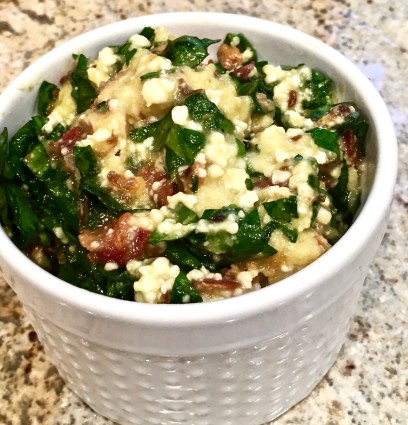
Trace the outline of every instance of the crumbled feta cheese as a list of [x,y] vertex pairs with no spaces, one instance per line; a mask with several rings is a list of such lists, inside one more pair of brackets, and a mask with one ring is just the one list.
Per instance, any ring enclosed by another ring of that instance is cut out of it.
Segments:
[[234,215],[230,213],[224,221],[220,222],[211,222],[207,220],[201,219],[194,225],[196,232],[201,233],[214,233],[222,231],[226,231],[227,233],[234,234],[238,233],[238,223],[234,220],[236,220]]
[[114,262],[107,262],[104,267],[105,271],[112,271],[118,269],[118,264]]
[[316,219],[319,223],[326,225],[330,223],[332,216],[331,212],[325,208],[319,207],[317,214]]
[[176,87],[175,81],[169,79],[164,77],[157,78],[151,79],[145,81],[142,88],[142,95],[148,107],[154,104],[168,103],[172,101],[173,97]]
[[195,204],[197,203],[197,199],[196,196],[190,194],[186,194],[182,192],[179,192],[174,195],[170,196],[167,198],[168,202],[168,207],[172,209],[174,209],[177,204],[180,203],[184,204],[187,208],[192,209],[194,209]]
[[272,172],[272,176],[271,179],[273,184],[275,185],[285,183],[288,181],[291,176],[291,172],[285,170],[285,171],[277,169]]
[[266,76],[264,81],[268,84],[275,83],[275,82],[280,80],[284,77],[285,73],[286,72],[282,70],[281,66],[274,66],[270,64],[266,64],[262,69]]
[[308,183],[309,175],[316,175],[317,171],[313,165],[312,161],[306,160],[300,160],[293,169],[292,177],[289,180],[289,188],[297,192],[297,206],[298,218],[293,220],[296,227],[299,233],[310,227],[313,212],[312,211],[313,202],[316,196],[315,191]]
[[230,45],[234,47],[238,46],[240,43],[240,38],[238,36],[234,36],[231,41]]
[[254,205],[259,199],[257,194],[256,191],[247,191],[239,198],[238,205],[239,207],[248,210],[254,207]]
[[224,169],[220,166],[216,164],[211,164],[208,168],[207,170],[207,174],[213,178],[217,178],[223,176],[224,174]]
[[248,48],[243,52],[242,53],[242,59],[244,63],[250,61],[253,56],[254,53],[252,49]]
[[158,257],[150,264],[142,265],[137,269],[141,276],[139,280],[134,283],[134,288],[136,301],[151,303],[156,303],[160,300],[160,296],[169,292],[173,288],[174,282],[180,271],[179,267],[176,265],[172,265],[168,259],[164,257]]
[[151,44],[149,40],[145,37],[139,34],[135,34],[129,38],[129,40],[133,49],[145,48],[149,48]]
[[183,105],[179,106],[175,106],[172,110],[171,115],[172,115],[172,119],[174,123],[182,126],[186,124],[188,120],[189,114],[187,106]]
[[88,136],[88,138],[97,142],[103,142],[107,140],[112,137],[112,133],[109,129],[99,128],[90,136]]
[[164,42],[170,40],[172,40],[174,37],[172,33],[167,29],[163,27],[159,27],[155,29],[155,36],[154,38],[155,42]]
[[53,229],[54,233],[58,239],[60,239],[63,244],[68,244],[69,241],[61,226],[60,228],[59,226]]
[[252,271],[245,271],[239,272],[237,276],[237,280],[241,285],[243,288],[247,289],[251,289],[252,287],[252,283],[253,279],[257,276],[259,272],[254,270],[250,270]]
[[98,87],[109,79],[114,72],[114,66],[118,59],[117,55],[116,55],[111,47],[104,47],[99,53],[98,58],[94,65],[88,68],[87,73],[89,80],[91,81]]

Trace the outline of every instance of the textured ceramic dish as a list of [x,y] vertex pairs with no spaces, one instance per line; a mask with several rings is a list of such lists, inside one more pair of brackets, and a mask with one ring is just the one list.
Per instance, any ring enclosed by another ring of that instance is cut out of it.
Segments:
[[42,270],[23,255],[0,229],[0,266],[6,278],[19,297],[48,355],[72,390],[97,412],[121,424],[149,424],[244,425],[259,424],[272,420],[309,394],[333,364],[345,338],[364,278],[384,233],[396,176],[397,160],[396,142],[392,124],[383,101],[371,84],[357,68],[336,51],[311,37],[284,26],[249,17],[220,14],[176,13],[141,17],[117,23],[80,36],[50,52],[21,74],[0,96],[0,128],[7,126],[11,134],[35,113],[36,88],[42,80],[58,81],[70,65],[72,52],[94,55],[103,46],[121,43],[145,26],[165,26],[177,35],[190,34],[211,38],[222,37],[228,32],[244,32],[263,57],[276,64],[306,64],[324,71],[337,82],[341,97],[355,102],[370,123],[367,148],[368,170],[364,180],[363,208],[348,232],[335,246],[316,261],[298,273],[262,290],[219,302],[187,305],[147,305],[113,299],[85,291],[62,281]]

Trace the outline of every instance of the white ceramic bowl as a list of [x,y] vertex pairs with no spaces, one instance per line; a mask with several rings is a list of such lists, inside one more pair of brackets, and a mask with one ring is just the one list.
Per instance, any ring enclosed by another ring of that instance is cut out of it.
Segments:
[[356,102],[370,123],[367,148],[368,168],[364,183],[363,208],[348,232],[335,246],[316,261],[294,275],[259,291],[219,302],[187,305],[148,305],[113,299],[85,291],[62,281],[42,270],[23,255],[0,229],[0,266],[6,278],[19,297],[49,357],[71,389],[97,412],[121,424],[145,424],[244,425],[259,424],[272,420],[309,394],[333,364],[345,338],[364,278],[384,233],[396,177],[397,153],[393,127],[383,100],[363,74],[341,54],[319,41],[288,27],[250,17],[211,13],[174,13],[140,17],[112,24],[77,37],[48,53],[19,76],[0,96],[0,128],[7,126],[11,134],[35,113],[36,88],[42,80],[58,81],[70,65],[72,52],[94,55],[103,46],[121,43],[145,26],[165,26],[177,35],[190,34],[220,39],[228,32],[243,32],[254,44],[263,58],[277,64],[306,64],[324,71],[333,78],[343,99]]

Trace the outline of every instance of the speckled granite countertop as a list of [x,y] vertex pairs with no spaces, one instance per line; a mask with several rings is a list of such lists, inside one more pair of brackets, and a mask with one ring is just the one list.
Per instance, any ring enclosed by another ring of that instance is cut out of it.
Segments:
[[[335,365],[310,396],[276,421],[275,425],[301,424],[344,425],[408,424],[408,211],[408,91],[408,2],[404,0],[300,0],[296,1],[266,0],[243,0],[236,2],[229,0],[177,0],[171,3],[157,0],[138,1],[132,0],[107,1],[103,0],[1,0],[0,5],[0,90],[31,62],[56,45],[82,32],[113,21],[150,13],[193,10],[226,12],[252,15],[291,25],[315,36],[334,46],[355,62],[374,83],[387,102],[395,124],[400,144],[400,172],[389,226],[381,247],[370,269],[348,338]],[[0,424],[9,425],[59,424],[64,425],[111,425],[110,421],[96,415],[74,395],[67,388],[55,369],[50,363],[27,320],[18,300],[0,276]]]

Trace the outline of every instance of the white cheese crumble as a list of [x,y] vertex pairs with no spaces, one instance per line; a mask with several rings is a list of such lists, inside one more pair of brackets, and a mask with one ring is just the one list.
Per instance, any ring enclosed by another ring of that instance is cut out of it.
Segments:
[[169,79],[164,77],[149,79],[144,82],[142,89],[142,95],[148,107],[154,104],[170,103],[173,99],[174,94],[176,87],[175,81]]
[[172,119],[174,123],[182,126],[187,124],[189,114],[187,106],[183,105],[179,106],[175,106],[172,110],[171,115],[172,115]]
[[105,271],[112,271],[118,269],[118,267],[119,267],[117,263],[113,262],[107,262],[104,267]]
[[54,233],[58,239],[60,239],[63,244],[68,244],[69,241],[68,238],[64,232],[62,228],[63,227],[58,226],[53,229]]
[[186,207],[193,210],[196,203],[197,203],[197,199],[196,196],[190,194],[186,194],[182,192],[179,192],[174,195],[170,196],[167,198],[168,202],[168,207],[172,209],[174,209],[177,204],[180,203],[184,204]]
[[145,48],[149,48],[151,44],[149,40],[145,37],[139,34],[133,34],[129,39],[132,48],[134,49]]
[[289,180],[289,188],[297,194],[297,206],[298,218],[293,220],[293,222],[298,231],[301,232],[310,227],[313,213],[312,210],[312,206],[316,196],[315,191],[308,183],[309,175],[316,175],[317,170],[313,165],[312,161],[306,160],[300,160],[294,167],[292,176]]
[[100,51],[98,55],[98,59],[88,68],[87,73],[89,80],[95,84],[98,87],[103,83],[109,80],[113,74],[115,70],[114,66],[117,62],[118,58],[114,51],[111,47],[105,47]]
[[151,303],[157,303],[160,299],[161,295],[167,294],[173,288],[174,282],[180,271],[179,267],[175,265],[172,265],[168,259],[164,257],[158,257],[150,264],[143,264],[138,267],[137,271],[141,278],[134,283],[135,297],[136,301]]
[[251,289],[252,287],[252,282],[255,277],[259,274],[259,272],[255,270],[250,270],[252,271],[243,271],[238,273],[237,276],[237,280],[241,285],[244,289]]

